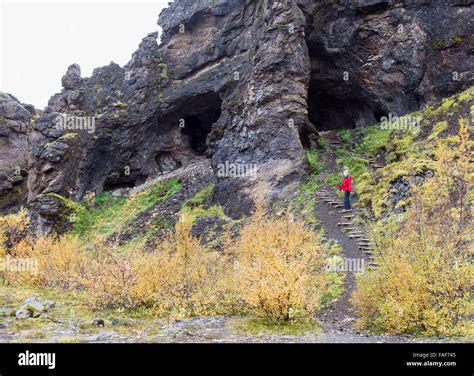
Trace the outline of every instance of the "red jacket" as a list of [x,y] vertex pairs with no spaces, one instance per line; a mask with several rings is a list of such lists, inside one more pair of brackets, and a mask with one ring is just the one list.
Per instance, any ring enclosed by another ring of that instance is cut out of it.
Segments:
[[353,177],[349,176],[345,178],[344,178],[341,185],[339,189],[341,191],[347,191],[351,192],[352,190],[352,178]]

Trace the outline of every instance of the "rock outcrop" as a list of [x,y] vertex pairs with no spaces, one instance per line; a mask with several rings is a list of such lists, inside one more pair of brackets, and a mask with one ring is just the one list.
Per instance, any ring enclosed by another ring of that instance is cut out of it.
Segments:
[[33,106],[20,103],[16,98],[9,94],[0,92],[0,212],[4,212],[16,209],[20,205],[25,203],[24,201],[26,194],[26,179],[28,167],[28,145],[27,134],[30,123],[36,114]]
[[309,93],[310,119],[321,129],[368,125],[389,114],[399,115],[418,110],[423,105],[451,95],[472,84],[473,20],[474,9],[472,1],[421,0],[397,1],[373,0],[348,0],[345,5],[299,0],[307,20],[307,42],[310,53],[312,71]]
[[418,109],[426,103],[458,91],[472,84],[470,69],[472,58],[472,25],[473,7],[471,1],[424,1],[349,0],[344,2],[301,0],[177,0],[161,13],[158,24],[163,28],[160,45],[155,32],[145,37],[129,63],[123,68],[114,63],[95,70],[91,78],[82,78],[79,66],[71,65],[62,80],[63,92],[54,95],[29,135],[31,151],[29,155],[28,202],[35,216],[38,231],[47,232],[53,228],[61,207],[51,192],[80,201],[88,191],[96,193],[126,187],[134,187],[158,175],[190,164],[198,157],[207,155],[218,178],[212,201],[222,205],[227,215],[236,218],[251,211],[255,199],[277,200],[293,193],[309,169],[305,149],[317,145],[317,130],[370,125],[389,113],[399,115]]

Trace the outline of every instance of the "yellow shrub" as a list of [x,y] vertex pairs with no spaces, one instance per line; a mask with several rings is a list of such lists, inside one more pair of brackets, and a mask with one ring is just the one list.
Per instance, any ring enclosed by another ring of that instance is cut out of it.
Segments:
[[90,267],[90,263],[86,254],[82,251],[79,239],[75,238],[64,237],[57,239],[49,237],[47,238],[40,238],[35,241],[33,248],[33,255],[38,261],[38,275],[33,278],[36,284],[45,287],[58,287],[68,289],[81,288],[84,282],[88,277],[88,271]]
[[288,217],[280,219],[269,219],[265,218],[263,206],[260,202],[250,224],[244,227],[239,238],[233,247],[238,259],[238,271],[237,275],[241,297],[248,305],[255,315],[266,317],[274,321],[287,321],[293,317],[305,315],[313,312],[319,308],[321,294],[325,286],[325,275],[322,269],[323,260],[322,255],[322,249],[318,243],[318,239],[314,232],[305,228],[302,223],[290,221]]
[[232,273],[229,262],[225,256],[205,250],[198,240],[191,236],[192,220],[184,216],[177,224],[175,234],[160,244],[157,250],[159,256],[159,267],[155,276],[157,285],[157,299],[159,303],[160,310],[169,312],[173,311],[181,315],[188,315],[226,313],[235,308],[234,295],[232,288]]
[[85,287],[87,291],[87,296],[90,304],[95,307],[133,308],[139,306],[151,306],[155,300],[155,284],[153,278],[156,268],[156,258],[151,255],[146,255],[136,251],[135,250],[127,254],[121,254],[112,249],[102,246],[98,246],[90,263],[87,275],[87,279],[83,281]]
[[467,130],[461,122],[457,149],[448,149],[440,144],[438,148],[435,176],[419,188],[413,187],[414,193],[411,200],[412,204],[403,223],[392,222],[383,227],[379,224],[374,234],[375,242],[380,253],[375,257],[380,267],[358,278],[356,291],[353,298],[360,317],[359,323],[360,327],[395,333],[414,333],[426,335],[462,335],[468,330],[468,316],[470,309],[470,290],[474,284],[474,268],[469,259],[472,252],[472,241],[468,231],[472,224],[472,207],[469,198],[472,187],[472,170],[469,164],[469,151],[466,147],[468,137]]
[[180,316],[191,316],[201,314],[225,313],[234,301],[227,295],[231,293],[230,270],[222,255],[206,251],[196,238],[192,237],[190,233],[192,223],[187,217],[177,223],[175,233],[169,235],[153,253],[144,253],[139,250],[135,250],[125,255],[104,248],[98,251],[93,263],[89,278],[85,283],[91,303],[95,306],[106,306],[132,308],[137,306],[152,307],[160,314],[170,314]]
[[7,254],[13,246],[26,238],[28,227],[30,222],[27,210],[23,209],[18,212],[19,213],[11,214],[1,217],[0,215],[0,256]]

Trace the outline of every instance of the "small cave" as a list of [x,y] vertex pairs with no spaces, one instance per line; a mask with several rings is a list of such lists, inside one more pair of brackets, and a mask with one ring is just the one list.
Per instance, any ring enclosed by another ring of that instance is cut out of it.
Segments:
[[388,114],[382,111],[374,111],[373,113],[374,117],[377,122],[381,122],[383,118],[388,118]]
[[106,192],[114,191],[120,189],[128,189],[133,188],[142,184],[147,180],[148,176],[139,173],[135,173],[131,172],[130,174],[124,174],[114,173],[108,176],[105,180],[103,186],[103,191]]
[[189,145],[194,153],[198,155],[204,155],[207,149],[206,138],[207,140],[207,135],[211,132],[212,128],[212,124],[220,117],[220,111],[219,114],[216,114],[210,118],[206,115],[207,116],[199,115],[191,115],[184,118],[185,122],[184,121],[185,126],[182,130],[182,133],[189,137]]
[[183,107],[182,119],[184,119],[184,123],[181,128],[181,132],[188,141],[188,145],[193,153],[200,156],[205,155],[207,148],[207,137],[212,130],[212,126],[220,118],[221,114],[222,99],[220,97],[217,93],[212,92],[194,97],[187,101]]
[[375,122],[385,115],[383,111],[373,111],[368,104],[363,101],[356,95],[351,96],[347,95],[342,96],[335,89],[334,93],[330,88],[323,89],[318,82],[311,81],[308,96],[308,103],[309,119],[315,126],[318,131],[324,131],[336,129],[341,129],[354,128]]
[[197,95],[182,101],[173,112],[169,114],[164,118],[159,120],[163,125],[160,127],[167,130],[179,129],[179,133],[183,142],[175,147],[172,151],[162,152],[158,153],[155,159],[158,166],[166,168],[179,168],[186,163],[186,157],[181,158],[180,155],[205,156],[208,148],[207,141],[207,137],[212,130],[212,126],[221,117],[221,112],[222,100],[218,93],[212,92],[203,94]]

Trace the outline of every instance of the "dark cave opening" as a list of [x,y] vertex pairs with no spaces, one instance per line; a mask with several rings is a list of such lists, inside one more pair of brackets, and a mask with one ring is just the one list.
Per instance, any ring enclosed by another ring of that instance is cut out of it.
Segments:
[[388,116],[389,115],[382,111],[374,111],[373,113],[374,117],[377,122],[381,122],[383,118],[387,118]]
[[184,127],[181,132],[189,138],[189,145],[193,152],[198,155],[204,155],[207,149],[206,138],[207,140],[207,135],[211,132],[212,128],[212,124],[220,117],[220,112],[210,117],[207,114],[206,116],[193,114],[188,116],[184,118]]
[[208,149],[208,136],[212,131],[213,125],[217,122],[221,115],[222,100],[219,94],[215,92],[205,92],[207,93],[198,94],[173,103],[168,113],[157,115],[157,132],[161,140],[159,142],[155,151],[154,159],[156,164],[156,172],[161,173],[168,173],[191,164],[201,157],[210,157],[210,152]]
[[[373,98],[373,95],[367,92],[357,72],[348,72],[350,65],[343,60],[339,61],[340,57],[328,51],[325,39],[319,35],[320,31],[315,31],[310,15],[308,18],[308,27],[305,34],[311,63],[311,75],[308,90],[308,105],[309,119],[318,131],[324,131],[336,129],[347,129],[366,126],[376,123],[388,112],[377,98]],[[337,39],[331,42],[337,46],[340,41]]]
[[[208,148],[207,141],[207,136],[211,133],[213,124],[220,118],[221,112],[222,100],[218,93],[212,92],[208,92],[191,97],[179,103],[179,107],[176,108],[164,118],[158,120],[166,125],[161,128],[169,130],[178,128],[182,138],[185,150],[181,147],[181,152],[189,152],[193,155],[202,156],[206,154]],[[172,156],[179,160],[176,149]]]
[[112,191],[120,189],[126,189],[133,188],[142,184],[147,180],[148,176],[138,173],[131,172],[130,174],[122,174],[114,173],[108,176],[105,180],[103,186],[103,191],[106,192]]
[[348,88],[346,92],[341,92],[341,88],[334,88],[327,83],[322,83],[318,80],[311,79],[308,94],[308,104],[309,118],[318,131],[324,131],[336,129],[341,129],[354,128],[371,124],[379,121],[381,117],[385,116],[385,111],[373,111],[370,105],[366,102],[358,95]]

